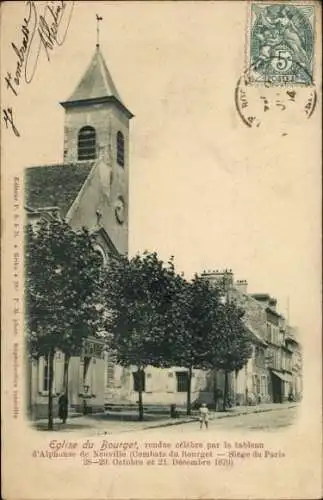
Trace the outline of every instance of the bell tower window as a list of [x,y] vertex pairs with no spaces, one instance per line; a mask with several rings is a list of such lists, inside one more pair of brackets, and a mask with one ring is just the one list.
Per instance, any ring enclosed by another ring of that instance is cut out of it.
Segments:
[[90,126],[86,126],[81,128],[78,134],[78,160],[91,160],[96,159],[96,132],[94,128]]
[[122,133],[123,132],[118,131],[117,136],[117,163],[121,166],[123,167],[124,165],[124,137]]

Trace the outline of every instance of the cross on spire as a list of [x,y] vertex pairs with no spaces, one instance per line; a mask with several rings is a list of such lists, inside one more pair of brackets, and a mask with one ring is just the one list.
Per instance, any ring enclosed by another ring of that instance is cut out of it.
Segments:
[[96,13],[97,27],[97,41],[96,46],[98,49],[99,45],[99,37],[100,33],[99,22],[103,20],[103,17],[102,17],[97,14]]

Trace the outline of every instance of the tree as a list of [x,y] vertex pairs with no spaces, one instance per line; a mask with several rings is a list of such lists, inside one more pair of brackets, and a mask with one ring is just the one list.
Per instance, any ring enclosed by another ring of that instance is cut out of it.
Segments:
[[221,284],[215,286],[203,278],[196,275],[191,282],[183,282],[179,295],[176,299],[176,307],[179,312],[177,319],[178,320],[173,341],[173,348],[172,364],[185,367],[188,371],[187,396],[187,414],[191,414],[191,386],[193,369],[223,369],[225,373],[224,401],[227,401],[228,385],[228,372],[241,369],[251,355],[251,346],[248,334],[242,320],[243,311],[237,307],[235,303],[223,303],[222,298],[223,292]]
[[223,404],[223,409],[226,409],[228,397],[228,374],[233,371],[237,372],[246,364],[252,353],[252,346],[249,335],[243,321],[244,311],[233,302],[227,301],[219,306],[217,317],[217,322],[215,330],[216,334],[214,348],[210,355],[213,360],[214,368],[223,370],[225,377]]
[[175,306],[178,311],[176,328],[174,331],[173,341],[172,364],[185,367],[188,371],[187,386],[187,415],[191,415],[191,390],[193,369],[210,369],[213,365],[213,359],[212,355],[215,347],[217,316],[220,303],[219,300],[219,292],[206,280],[196,275],[191,282],[183,281],[182,286],[178,288],[179,292],[176,298]]
[[80,353],[85,337],[96,335],[100,327],[102,318],[99,293],[101,285],[102,271],[102,260],[98,253],[93,249],[91,236],[88,231],[84,229],[78,233],[74,232],[65,221],[54,219],[48,220],[42,219],[34,229],[31,225],[26,226],[25,249],[25,291],[27,338],[29,349],[32,356],[47,356],[49,365],[48,428],[53,429],[52,399],[53,375],[53,363],[56,350],[62,351],[65,356],[64,378],[65,390],[67,395],[68,373],[68,363],[71,355]]
[[136,387],[138,394],[138,406],[139,420],[143,420],[144,416],[143,401],[143,385],[145,369],[149,364],[158,367],[170,366],[172,347],[172,337],[171,333],[175,326],[177,311],[174,305],[174,299],[182,280],[180,276],[176,275],[172,259],[166,264],[158,258],[157,254],[145,252],[142,256],[138,255],[130,259],[122,257],[110,261],[107,271],[104,290],[106,307],[109,311],[106,328],[110,335],[108,339],[110,347],[115,354],[117,362],[124,366],[135,366],[137,370],[136,381]]

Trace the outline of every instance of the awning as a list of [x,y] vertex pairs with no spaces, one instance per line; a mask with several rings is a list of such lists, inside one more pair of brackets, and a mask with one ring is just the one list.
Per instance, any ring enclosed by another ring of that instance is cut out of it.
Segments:
[[274,370],[272,370],[272,373],[278,377],[280,379],[285,382],[292,382],[292,375],[291,375],[287,373],[278,372]]

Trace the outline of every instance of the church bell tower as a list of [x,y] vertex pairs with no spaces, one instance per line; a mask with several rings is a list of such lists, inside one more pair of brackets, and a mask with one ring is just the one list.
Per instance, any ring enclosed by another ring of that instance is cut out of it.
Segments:
[[127,253],[127,237],[128,201],[129,191],[128,187],[129,171],[129,124],[133,115],[124,104],[110,74],[100,49],[98,42],[90,63],[71,96],[65,101],[60,103],[65,111],[64,144],[64,165],[72,164],[80,167],[92,164],[97,169],[101,183],[95,204],[97,214],[102,212],[101,223],[120,253]]

